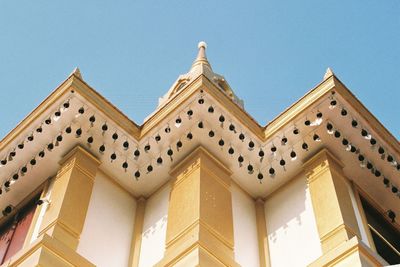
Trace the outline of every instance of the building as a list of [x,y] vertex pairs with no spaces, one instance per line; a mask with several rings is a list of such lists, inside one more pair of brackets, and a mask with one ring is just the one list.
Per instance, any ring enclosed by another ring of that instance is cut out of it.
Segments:
[[31,113],[2,140],[0,146],[0,177],[2,181],[0,201],[2,211],[0,249],[2,266],[101,266],[105,267],[134,266],[273,266],[378,266],[400,263],[400,192],[400,147],[398,142],[329,69],[319,84],[265,126],[260,126],[245,110],[242,101],[236,96],[223,76],[215,73],[205,55],[206,44],[201,41],[197,57],[188,73],[180,76],[160,102],[156,110],[139,127],[86,83],[77,69]]

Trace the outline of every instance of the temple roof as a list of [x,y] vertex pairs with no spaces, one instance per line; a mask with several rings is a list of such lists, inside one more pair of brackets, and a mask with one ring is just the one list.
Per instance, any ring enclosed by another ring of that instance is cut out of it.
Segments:
[[198,77],[202,75],[212,82],[216,87],[226,94],[232,101],[242,108],[244,108],[244,104],[242,100],[237,97],[223,76],[218,74],[213,71],[211,65],[208,60],[206,54],[207,45],[204,41],[198,42],[198,52],[197,56],[192,65],[190,69],[187,73],[180,75],[165,95],[159,99],[159,104],[158,108],[162,106],[167,102],[175,95],[180,91],[184,89],[189,83],[193,81]]

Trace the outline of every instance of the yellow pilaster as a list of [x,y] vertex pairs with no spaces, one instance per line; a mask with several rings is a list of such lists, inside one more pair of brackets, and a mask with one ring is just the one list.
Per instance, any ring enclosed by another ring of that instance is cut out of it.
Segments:
[[88,152],[78,145],[66,155],[60,163],[61,167],[59,170],[55,179],[51,194],[51,203],[44,216],[40,230],[40,235],[46,234],[60,241],[71,249],[76,250],[84,224],[93,186],[96,173],[100,162]]
[[171,182],[171,188],[166,239],[166,252],[164,257],[156,266],[239,266],[234,260],[233,248],[234,244],[233,227],[232,204],[230,188],[231,180],[231,172],[213,156],[203,148],[199,147],[172,169],[170,173],[173,178]]
[[351,200],[348,185],[342,171],[342,164],[328,150],[323,149],[312,158],[305,163],[303,167],[307,177],[313,207],[318,230],[322,248],[324,254],[355,236],[359,237],[360,233]]
[[136,267],[139,265],[140,253],[142,239],[142,235],[144,219],[146,200],[144,197],[140,197],[137,201],[137,205],[134,225],[134,229],[132,238],[131,247],[131,251],[129,261],[129,267]]
[[260,198],[258,198],[255,202],[256,213],[257,229],[258,238],[259,254],[260,267],[270,267],[269,252],[269,248],[267,232],[266,226],[264,201]]

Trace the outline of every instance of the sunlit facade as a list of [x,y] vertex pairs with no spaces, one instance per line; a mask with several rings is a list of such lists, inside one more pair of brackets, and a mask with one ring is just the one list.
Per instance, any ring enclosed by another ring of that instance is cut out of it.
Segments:
[[382,266],[400,263],[400,143],[362,104],[329,69],[320,83],[264,127],[246,112],[245,103],[234,92],[224,77],[214,72],[205,54],[206,44],[200,41],[197,56],[188,73],[181,75],[160,100],[157,109],[145,119],[142,125],[136,124],[87,84],[78,68],[0,142],[1,210],[0,266],[99,266],[103,267],[194,266],[240,266],[249,267],[314,266]]

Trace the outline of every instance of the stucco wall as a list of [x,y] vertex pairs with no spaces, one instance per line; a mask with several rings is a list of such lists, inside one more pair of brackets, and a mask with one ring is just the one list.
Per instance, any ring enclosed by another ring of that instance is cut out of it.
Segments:
[[231,189],[232,195],[233,222],[234,228],[234,253],[236,262],[242,266],[251,267],[259,267],[259,257],[256,220],[255,205],[253,199],[244,192],[236,185],[232,185]]
[[282,188],[273,194],[265,203],[265,211],[270,253],[270,257],[272,266],[306,266],[322,255],[320,243],[310,196],[304,175],[295,178]]
[[139,267],[145,267],[152,266],[162,259],[164,255],[167,224],[168,208],[169,200],[170,186],[166,185],[161,189],[150,197],[146,202],[145,214],[144,218],[142,240],[140,254]]
[[110,180],[107,176],[100,172],[96,177],[87,215],[77,252],[99,267],[122,266],[127,266],[129,257],[135,217],[136,201],[132,196]]

